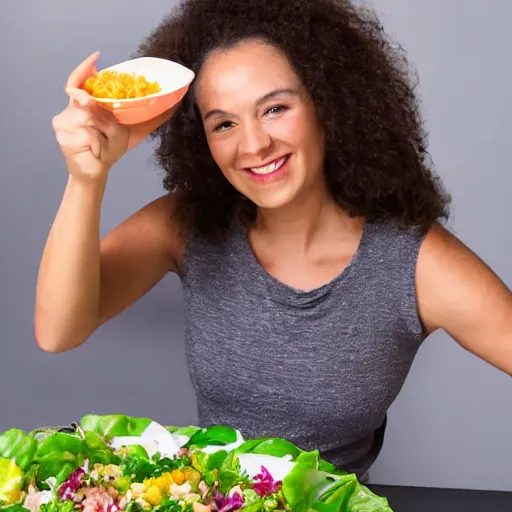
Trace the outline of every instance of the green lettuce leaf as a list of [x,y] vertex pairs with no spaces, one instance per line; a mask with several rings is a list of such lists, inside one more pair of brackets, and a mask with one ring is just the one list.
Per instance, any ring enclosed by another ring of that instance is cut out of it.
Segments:
[[316,501],[320,492],[326,485],[325,475],[318,471],[318,453],[307,453],[300,454],[296,461],[296,464],[289,474],[283,480],[282,489],[286,500],[294,512],[309,512],[312,508],[313,503]]
[[216,475],[219,486],[219,490],[222,494],[226,494],[231,489],[236,486],[244,483],[248,485],[250,484],[250,479],[240,473],[240,463],[235,452],[230,452],[224,459]]
[[253,489],[247,488],[242,491],[243,496],[244,500],[244,504],[242,508],[243,512],[259,512],[264,510],[264,501]]
[[[285,439],[272,437],[274,438],[265,438],[249,440],[246,441],[240,446],[234,450],[237,453],[250,453],[275,456],[276,457],[281,457],[290,456],[292,461],[296,461],[299,456],[306,452]],[[318,469],[321,471],[332,473],[340,475],[345,475],[346,473],[340,471],[332,464],[318,457]]]
[[[375,500],[365,492],[354,474],[330,473],[319,469],[320,461],[318,451],[302,453],[297,459],[295,467],[283,480],[283,493],[293,512],[393,512],[388,508],[382,508],[383,501]],[[369,504],[372,508],[357,508],[363,504]]]
[[153,507],[153,512],[182,512],[183,508],[182,507],[177,500],[175,500],[171,498],[166,498],[162,503],[154,508]]
[[77,455],[83,452],[84,448],[84,442],[78,434],[65,433],[61,432],[55,432],[40,442],[35,455],[35,459],[39,460],[43,457],[52,453],[59,453],[68,452],[74,455]]
[[249,453],[269,455],[277,457],[291,456],[293,461],[297,459],[297,457],[304,452],[290,442],[284,439],[278,438],[266,438],[262,439],[245,441],[242,445],[234,450],[237,453]]
[[358,482],[355,490],[350,497],[347,508],[348,512],[393,512],[389,504],[388,500],[384,497],[379,496],[375,494],[366,487]]
[[40,512],[72,512],[74,508],[74,503],[71,501],[60,501],[56,498],[49,503],[41,505]]
[[5,506],[0,503],[0,512],[31,512],[20,504],[16,504]]
[[246,476],[241,474],[239,460],[234,452],[229,453],[224,450],[220,450],[211,454],[207,454],[197,449],[190,453],[191,466],[201,473],[206,484],[211,487],[217,481],[219,491],[223,494],[227,493],[230,489],[237,485],[244,483],[249,485],[250,481]]
[[193,426],[181,426],[183,427],[175,426],[166,426],[165,428],[170,432],[177,435],[182,435],[187,437],[191,437],[197,432],[202,429],[199,428],[201,427]]
[[207,462],[207,466],[208,470],[220,469],[226,460],[228,455],[228,452],[224,450],[220,450],[216,452],[208,455]]
[[78,433],[68,433],[55,431],[40,438],[36,452],[33,458],[33,464],[37,466],[36,480],[39,484],[51,477],[55,477],[58,484],[62,483],[77,467],[83,464],[85,457],[85,444]]
[[190,462],[189,458],[185,457],[181,459],[171,459],[167,457],[160,458],[159,454],[155,454],[151,460],[147,459],[147,455],[142,454],[137,451],[134,451],[125,457],[121,464],[123,476],[131,478],[133,482],[141,482],[147,478],[158,477],[164,473],[171,472],[175,469],[181,469]]
[[[92,431],[85,431],[85,439],[83,440],[84,458],[89,460],[91,464],[99,463],[108,465],[109,464],[120,464],[120,458],[115,455],[113,451],[100,434]],[[147,452],[141,447],[137,446],[137,452],[147,456]],[[135,447],[129,447],[133,450],[129,453],[133,453]]]
[[10,459],[14,459],[19,467],[23,470],[27,469],[31,464],[37,449],[37,441],[19,429],[13,428],[6,431],[0,435],[0,458]]
[[122,415],[106,415],[102,416],[89,414],[83,417],[80,422],[80,427],[85,431],[93,431],[107,438],[130,436],[140,436],[153,420],[146,418],[139,418]]
[[195,451],[190,454],[191,463],[192,467],[198,471],[203,474],[208,471],[208,456],[206,453],[199,451]]
[[194,446],[201,448],[208,446],[223,446],[235,442],[237,439],[237,433],[235,429],[224,426],[213,426],[198,430],[189,440],[185,446],[188,448]]

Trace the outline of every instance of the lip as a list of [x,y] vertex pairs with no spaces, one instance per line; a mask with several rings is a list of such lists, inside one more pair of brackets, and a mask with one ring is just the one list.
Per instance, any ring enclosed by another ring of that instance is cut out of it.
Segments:
[[279,181],[288,175],[289,171],[289,165],[293,155],[289,154],[284,156],[270,162],[270,163],[284,159],[286,159],[279,169],[270,173],[266,174],[259,174],[254,172],[249,168],[244,169],[250,177],[254,180],[261,183],[270,183]]
[[252,166],[244,167],[244,170],[250,171],[252,169],[257,169],[262,168],[271,164],[275,162],[277,162],[283,159],[288,158],[292,155],[290,154],[286,154],[265,163],[261,164],[257,166]]

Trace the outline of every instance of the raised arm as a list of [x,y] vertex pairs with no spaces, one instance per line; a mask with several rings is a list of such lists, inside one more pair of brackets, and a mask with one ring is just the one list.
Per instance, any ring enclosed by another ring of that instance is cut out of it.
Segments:
[[70,97],[69,105],[53,119],[53,127],[69,171],[69,179],[42,255],[37,283],[34,320],[36,341],[42,349],[52,352],[66,351],[76,347],[85,341],[97,327],[118,314],[147,292],[168,272],[177,270],[180,252],[181,240],[172,220],[173,196],[165,196],[152,202],[125,221],[101,241],[99,233],[102,202],[110,170],[130,148],[137,144],[172,115],[172,110],[144,124],[128,127],[119,124],[111,113],[101,108],[79,85],[90,71],[98,54],[93,54],[71,74],[67,90]]

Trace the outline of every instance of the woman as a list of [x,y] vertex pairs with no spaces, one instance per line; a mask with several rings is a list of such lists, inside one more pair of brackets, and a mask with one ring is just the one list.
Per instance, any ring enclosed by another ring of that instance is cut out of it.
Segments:
[[[70,104],[52,123],[69,169],[69,180],[43,255],[37,286],[35,330],[38,343],[45,351],[60,352],[79,346],[100,326],[130,306],[170,272],[180,275],[184,290],[187,355],[191,379],[197,395],[200,424],[230,424],[249,436],[282,436],[306,449],[319,448],[323,457],[345,470],[364,475],[381,450],[388,408],[399,393],[421,342],[431,333],[442,328],[467,350],[507,373],[512,373],[512,293],[485,264],[441,225],[448,216],[449,198],[429,164],[417,101],[404,55],[388,41],[379,22],[368,12],[342,0],[256,0],[251,3],[234,0],[189,0],[165,19],[141,45],[137,56],[156,56],[177,61],[196,71],[196,81],[173,115],[130,129],[119,125],[80,90],[69,88]],[[151,133],[159,139],[158,160],[165,172],[165,194],[130,217],[103,239],[99,238],[100,211],[109,171],[132,146]]]

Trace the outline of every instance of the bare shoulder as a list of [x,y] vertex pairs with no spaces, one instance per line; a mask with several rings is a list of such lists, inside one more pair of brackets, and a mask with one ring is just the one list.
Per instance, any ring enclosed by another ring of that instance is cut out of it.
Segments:
[[506,372],[512,374],[512,292],[500,278],[484,261],[459,239],[441,226],[435,225],[426,235],[419,252],[416,277],[419,314],[428,332],[443,329],[467,350]]

